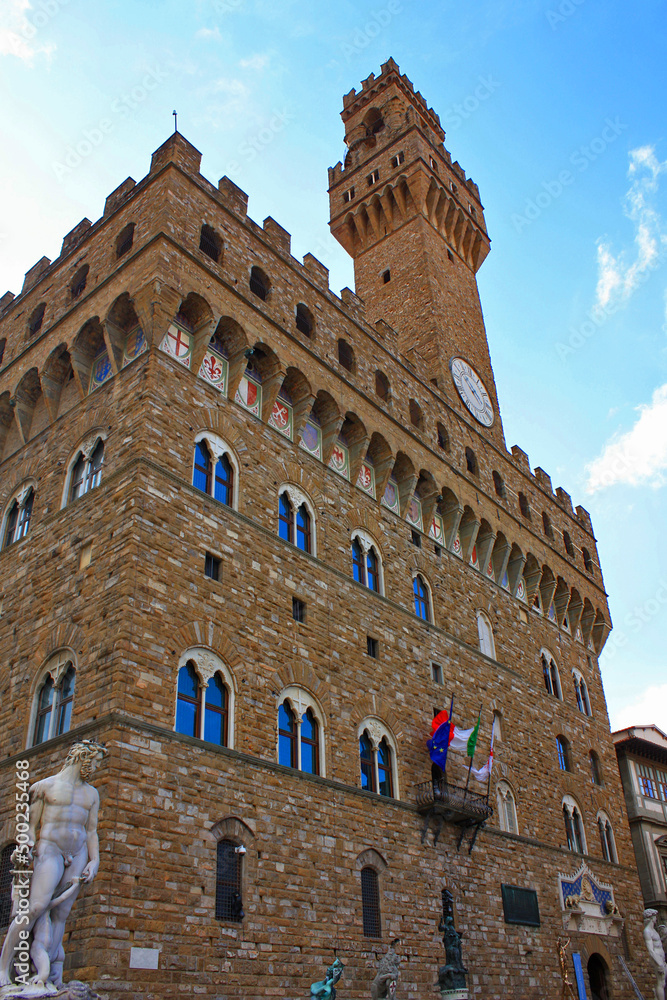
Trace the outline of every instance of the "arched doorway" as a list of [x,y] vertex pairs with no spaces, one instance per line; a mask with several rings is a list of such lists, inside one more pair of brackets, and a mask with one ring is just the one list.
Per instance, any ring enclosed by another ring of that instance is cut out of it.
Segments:
[[606,962],[598,953],[594,953],[590,957],[587,964],[588,977],[592,996],[592,1000],[610,1000],[610,996],[608,986],[608,968]]

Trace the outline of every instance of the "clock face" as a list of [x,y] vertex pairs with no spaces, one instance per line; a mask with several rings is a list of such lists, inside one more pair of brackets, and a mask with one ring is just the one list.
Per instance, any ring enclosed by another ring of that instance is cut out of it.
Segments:
[[480,377],[468,363],[460,358],[454,358],[450,363],[452,377],[457,390],[464,404],[476,420],[484,426],[490,427],[494,419],[493,407],[488,393]]

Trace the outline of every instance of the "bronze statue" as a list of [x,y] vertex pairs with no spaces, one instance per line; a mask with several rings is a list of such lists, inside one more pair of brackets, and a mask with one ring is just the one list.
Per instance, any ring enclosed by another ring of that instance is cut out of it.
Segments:
[[395,951],[395,947],[400,939],[395,939],[391,944],[388,951],[379,962],[377,974],[371,985],[371,1000],[395,1000],[397,984],[399,973],[400,960]]
[[443,914],[438,928],[443,934],[443,942],[446,952],[447,964],[439,969],[437,986],[441,991],[466,989],[466,977],[468,970],[463,966],[461,942],[463,936],[454,928],[453,913],[453,897],[450,891],[445,889],[442,894],[443,906]]
[[344,966],[340,959],[336,958],[332,965],[328,968],[325,980],[311,984],[310,991],[311,1000],[335,1000],[336,994],[335,986],[339,981],[344,970]]
[[562,991],[562,1000],[576,1000],[576,998],[566,962],[567,958],[567,949],[570,944],[570,939],[565,940],[560,937],[557,940],[557,949],[563,986]]

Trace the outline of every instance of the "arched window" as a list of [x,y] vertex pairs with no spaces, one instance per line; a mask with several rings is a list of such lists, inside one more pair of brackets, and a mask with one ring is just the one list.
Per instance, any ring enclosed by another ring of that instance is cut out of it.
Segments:
[[567,846],[569,850],[582,854],[587,853],[583,823],[581,813],[577,804],[571,796],[566,796],[563,801],[563,816],[567,841]]
[[135,223],[128,223],[121,231],[116,241],[116,257],[119,258],[128,253],[132,247],[135,227]]
[[298,755],[297,750],[297,728],[295,714],[288,703],[285,702],[279,706],[278,721],[279,747],[279,763],[285,766],[296,768]]
[[492,628],[488,618],[482,611],[477,611],[477,621],[480,651],[485,655],[493,659],[496,657],[494,640]]
[[379,550],[370,535],[360,529],[355,529],[352,534],[352,560],[353,576],[356,581],[377,593],[382,593],[382,562]]
[[278,762],[282,765],[300,770],[306,774],[324,775],[323,758],[324,743],[321,711],[313,699],[304,689],[289,686],[283,693],[278,708]]
[[545,688],[547,692],[562,701],[562,692],[558,670],[555,660],[546,651],[542,651],[541,656],[541,661]]
[[28,333],[29,337],[35,336],[41,329],[45,313],[46,305],[45,303],[41,303],[32,312],[28,322]]
[[203,223],[201,228],[200,235],[199,249],[207,256],[215,262],[219,262],[221,256],[222,244],[222,240],[213,227]]
[[392,739],[383,725],[373,718],[359,727],[359,744],[361,783],[361,788],[392,798],[396,796],[396,781],[395,752]]
[[221,746],[231,746],[233,707],[231,676],[219,658],[207,649],[192,648],[181,657],[178,671],[175,732]]
[[573,558],[575,554],[573,545],[569,534],[567,531],[563,531],[563,537],[564,545],[567,555]]
[[499,781],[496,792],[498,810],[498,814],[500,826],[503,831],[514,834],[518,834],[518,827],[515,798],[512,790],[508,783],[504,781]]
[[409,404],[409,408],[410,424],[420,430],[424,430],[424,420],[421,408],[415,399],[410,399]]
[[573,679],[575,691],[575,697],[579,711],[583,714],[590,717],[592,714],[587,686],[582,676],[577,671],[573,671]]
[[570,772],[572,770],[570,756],[569,742],[563,735],[558,735],[556,739],[557,747],[557,754],[559,769]]
[[76,670],[71,658],[74,654],[63,650],[49,659],[46,673],[36,692],[32,731],[31,745],[34,746],[70,731],[76,678]]
[[590,573],[593,573],[594,569],[593,561],[589,552],[586,547],[582,547],[582,553],[584,564],[585,570]]
[[438,422],[437,425],[437,439],[439,448],[447,453],[450,453],[450,440],[448,432],[442,423]]
[[242,921],[244,914],[242,906],[242,887],[241,870],[243,854],[232,840],[223,839],[218,841],[216,853],[216,890],[215,913],[216,919],[237,922]]
[[366,866],[360,870],[361,884],[363,931],[364,937],[375,938],[381,938],[381,917],[378,873],[372,867]]
[[504,481],[502,477],[498,472],[494,470],[492,474],[493,481],[496,494],[499,498],[506,499],[506,489]]
[[12,859],[12,855],[17,845],[11,842],[5,846],[0,854],[0,928],[7,926],[10,922],[12,906],[12,902],[11,893],[13,881],[12,870],[14,866]]
[[416,615],[427,622],[431,622],[430,597],[428,588],[422,576],[418,573],[413,580],[413,587],[415,611]]
[[278,500],[279,526],[279,536],[303,551],[310,554],[314,554],[314,542],[313,519],[309,502],[305,497],[296,487],[290,485],[280,489]]
[[178,676],[176,731],[192,737],[198,737],[200,732],[200,706],[201,702],[199,678],[192,663],[189,663],[180,668]]
[[382,371],[377,370],[375,374],[375,390],[378,397],[385,402],[388,402],[390,398],[390,387],[388,378]]
[[312,314],[305,304],[299,303],[296,307],[295,321],[297,330],[308,338],[312,338],[314,330],[314,320]]
[[29,529],[34,499],[34,489],[30,486],[25,488],[15,497],[10,505],[6,518],[3,542],[3,549],[25,537]]
[[192,483],[195,488],[209,495],[219,502],[231,507],[235,507],[235,499],[237,467],[231,452],[226,443],[211,432],[201,432],[195,440]]
[[89,265],[85,264],[77,270],[70,284],[70,290],[72,299],[76,299],[82,294],[86,287],[89,270]]
[[543,530],[546,537],[553,539],[554,536],[550,518],[548,514],[543,511],[542,516],[543,526]]
[[529,519],[531,518],[529,503],[527,498],[523,492],[519,492],[518,497],[519,505],[521,514],[526,518]]
[[262,300],[267,300],[270,289],[270,283],[266,274],[258,266],[253,266],[250,273],[249,285],[251,292]]
[[468,472],[473,475],[478,476],[479,472],[478,464],[476,456],[474,452],[470,447],[466,447],[465,451],[466,461],[466,467]]
[[0,338],[0,363],[1,365],[3,360],[6,344],[6,338]]
[[599,758],[595,751],[591,750],[589,754],[589,759],[591,778],[592,783],[596,785],[602,785],[601,770]]
[[618,861],[613,832],[610,821],[604,812],[600,812],[597,821],[601,847],[603,858],[607,861],[615,863]]
[[79,452],[71,468],[70,477],[69,498],[70,502],[82,496],[100,484],[104,455],[105,444],[103,438],[98,438],[91,449],[87,451],[83,449]]
[[346,370],[352,373],[355,371],[355,358],[353,349],[349,343],[341,337],[338,341],[338,359],[341,366]]

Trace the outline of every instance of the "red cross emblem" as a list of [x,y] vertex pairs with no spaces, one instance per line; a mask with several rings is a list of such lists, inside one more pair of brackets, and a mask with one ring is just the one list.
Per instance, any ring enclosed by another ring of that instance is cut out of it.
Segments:
[[180,358],[189,354],[190,348],[190,338],[189,334],[185,333],[175,326],[171,326],[168,331],[168,346],[170,351],[175,357]]

